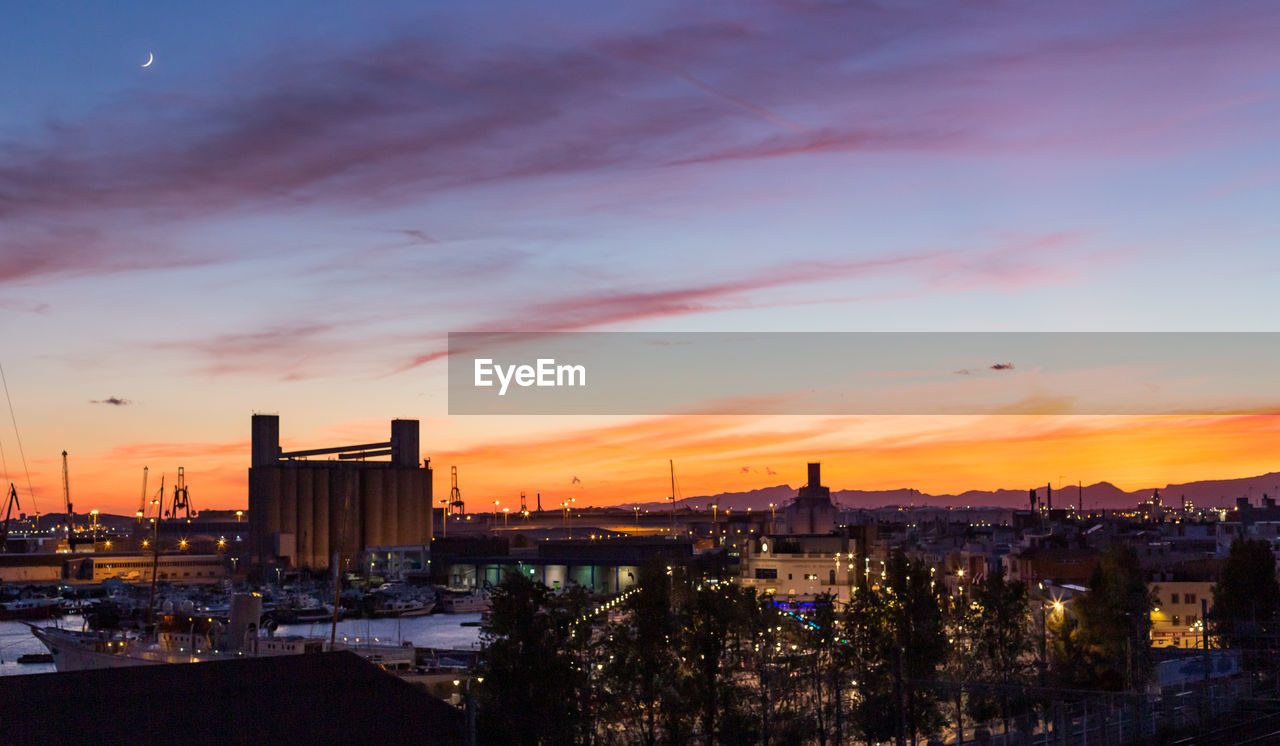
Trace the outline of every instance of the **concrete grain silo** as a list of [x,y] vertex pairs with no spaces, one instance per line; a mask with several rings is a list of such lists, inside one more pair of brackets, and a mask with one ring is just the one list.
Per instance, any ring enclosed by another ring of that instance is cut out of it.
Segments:
[[249,509],[252,550],[256,562],[283,562],[303,569],[328,570],[334,553],[340,556],[342,570],[352,569],[370,548],[402,550],[424,556],[429,548],[432,529],[432,473],[427,462],[419,461],[419,424],[418,420],[392,420],[389,442],[282,452],[279,443],[279,416],[255,414],[252,418],[252,459],[249,474]]

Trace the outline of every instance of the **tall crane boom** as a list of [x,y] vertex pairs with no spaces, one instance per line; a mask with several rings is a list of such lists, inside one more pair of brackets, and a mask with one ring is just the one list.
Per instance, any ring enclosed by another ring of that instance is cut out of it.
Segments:
[[11,516],[13,508],[16,507],[21,510],[16,491],[16,489],[11,481],[9,493],[7,495],[5,515],[2,527],[0,527],[0,552],[6,551]]

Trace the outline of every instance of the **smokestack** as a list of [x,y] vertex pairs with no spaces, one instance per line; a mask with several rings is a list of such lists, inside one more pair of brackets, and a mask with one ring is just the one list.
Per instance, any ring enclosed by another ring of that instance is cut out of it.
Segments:
[[808,486],[816,487],[821,485],[820,468],[820,462],[812,462],[808,464]]
[[1052,511],[1052,492],[1051,483],[1046,485],[1046,493],[1047,509]]

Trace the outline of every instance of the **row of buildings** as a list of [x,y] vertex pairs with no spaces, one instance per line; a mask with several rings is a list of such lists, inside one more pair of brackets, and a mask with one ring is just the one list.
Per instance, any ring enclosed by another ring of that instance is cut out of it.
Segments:
[[[1158,493],[1132,509],[1080,514],[1073,508],[1034,504],[1029,510],[888,507],[874,510],[844,510],[833,504],[817,463],[808,464],[808,482],[781,511],[740,511],[733,515],[689,511],[667,517],[636,514],[634,532],[607,511],[587,516],[565,509],[563,527],[553,509],[510,530],[507,515],[465,517],[433,508],[430,461],[418,459],[418,421],[394,419],[387,442],[286,452],[281,449],[277,416],[254,414],[249,505],[252,560],[327,571],[335,558],[343,570],[364,569],[390,574],[419,569],[453,586],[494,584],[509,569],[532,575],[553,588],[573,583],[604,591],[626,590],[646,558],[660,553],[675,559],[718,554],[740,581],[780,600],[803,603],[827,593],[845,602],[864,577],[874,582],[895,547],[935,569],[936,577],[953,592],[1002,566],[1009,579],[1024,582],[1045,605],[1084,591],[1104,549],[1115,542],[1129,546],[1138,554],[1158,605],[1153,615],[1153,645],[1195,647],[1202,637],[1204,616],[1221,563],[1236,537],[1263,538],[1280,554],[1280,509],[1269,495],[1256,506],[1242,497],[1233,510],[1196,510],[1187,502],[1176,508],[1164,506]],[[443,518],[445,522],[433,543],[433,526]]]
[[1079,516],[1073,509],[1042,510],[916,508],[840,511],[831,503],[828,489],[821,485],[819,465],[809,464],[809,482],[786,509],[784,519],[758,534],[723,536],[727,550],[740,555],[739,581],[779,599],[802,604],[826,593],[846,602],[864,576],[873,586],[894,548],[931,567],[952,594],[1001,567],[1010,580],[1024,582],[1043,611],[1084,591],[1107,546],[1118,543],[1130,547],[1139,558],[1156,604],[1152,612],[1152,644],[1159,647],[1199,647],[1203,640],[1205,613],[1211,608],[1213,587],[1232,542],[1238,538],[1265,539],[1280,558],[1280,509],[1269,495],[1258,506],[1241,497],[1233,510],[1197,510],[1185,503],[1181,510],[1160,510],[1157,496],[1132,511],[1118,510]]

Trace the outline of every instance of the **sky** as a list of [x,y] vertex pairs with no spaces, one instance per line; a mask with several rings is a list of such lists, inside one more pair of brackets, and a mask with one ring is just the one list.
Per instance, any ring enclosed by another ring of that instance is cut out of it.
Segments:
[[953,491],[1106,479],[1127,489],[1274,471],[1278,424],[1274,416],[1120,417],[449,416],[445,396],[446,333],[469,331],[1272,331],[1277,314],[1280,81],[1280,9],[1267,2],[932,3],[778,2],[600,4],[553,2],[437,3],[28,3],[5,8],[0,30],[0,351],[14,417],[0,429],[5,474],[41,512],[59,511],[64,449],[76,509],[136,510],[143,466],[170,479],[184,465],[196,509],[244,507],[250,413],[279,412],[286,448],[384,440],[392,417],[418,418],[441,496],[456,464],[465,498],[515,505],[520,491],[598,504],[661,498],[672,458],[686,495],[804,482],[803,462],[820,459],[832,487]]

